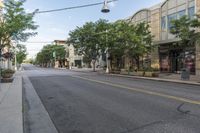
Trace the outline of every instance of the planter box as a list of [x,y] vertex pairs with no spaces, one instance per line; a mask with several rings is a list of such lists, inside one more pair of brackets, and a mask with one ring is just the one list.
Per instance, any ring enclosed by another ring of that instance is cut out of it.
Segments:
[[137,76],[137,72],[130,72],[129,74],[133,76]]
[[159,77],[159,72],[154,72],[152,75],[152,77]]
[[13,78],[2,78],[1,81],[1,83],[9,83],[13,82]]
[[126,69],[121,69],[121,72],[126,72]]
[[129,73],[125,71],[121,71],[120,74],[124,75],[128,75]]
[[144,76],[147,77],[152,77],[153,76],[153,72],[145,72]]
[[157,72],[145,72],[145,75],[143,76],[150,77],[159,77],[159,73]]
[[144,76],[144,72],[142,71],[138,71],[137,74],[137,76]]
[[120,74],[122,72],[118,71],[111,71],[111,73],[116,74]]

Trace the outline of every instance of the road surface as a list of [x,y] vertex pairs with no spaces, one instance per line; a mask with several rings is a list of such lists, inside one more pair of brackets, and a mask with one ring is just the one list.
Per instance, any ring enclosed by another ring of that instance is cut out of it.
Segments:
[[[174,83],[130,78],[119,77],[100,74],[92,72],[88,73],[75,72],[67,70],[59,70],[43,68],[39,68],[29,65],[24,65],[23,75],[29,78],[43,105],[54,125],[58,133],[200,133],[200,86],[196,86],[183,84]],[[28,117],[27,118],[25,126],[29,127],[29,132],[31,132],[31,124]],[[32,104],[30,100],[25,100],[28,104]],[[24,94],[26,98],[26,89]]]

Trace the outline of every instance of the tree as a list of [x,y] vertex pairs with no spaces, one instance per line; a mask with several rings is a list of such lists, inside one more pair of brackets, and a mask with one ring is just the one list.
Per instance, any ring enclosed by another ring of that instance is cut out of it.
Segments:
[[127,23],[123,21],[118,21],[116,22],[111,24],[110,28],[108,32],[107,39],[108,37],[107,42],[108,52],[110,53],[111,67],[112,69],[112,61],[114,60],[116,68],[119,69],[122,67],[122,59],[125,54],[127,50],[127,47],[130,41],[129,41],[131,36],[133,35],[129,32],[130,30],[132,34],[132,27]]
[[[178,39],[180,39],[175,44],[182,48],[182,53],[183,61],[184,59],[185,60],[185,52],[186,53],[188,48],[195,47],[195,45],[200,38],[200,32],[196,29],[200,28],[200,25],[199,16],[195,17],[197,18],[192,19],[187,16],[184,16],[179,19],[175,20],[174,20],[170,23],[172,23],[172,27],[170,28],[170,32]],[[182,62],[185,68],[185,61]]]
[[[47,65],[51,63],[56,59],[60,62],[65,59],[66,51],[65,52],[65,47],[61,45],[47,45],[43,47],[41,51],[37,54],[36,59],[36,63],[41,65],[47,67]],[[56,57],[53,56],[53,53],[56,53]]]
[[[89,62],[86,63],[94,62],[93,63],[93,69],[95,72],[95,64],[97,57],[99,57],[105,49],[105,33],[106,29],[108,26],[109,25],[106,20],[99,20],[96,22],[88,22],[81,27],[77,27],[74,31],[71,31],[69,35],[70,35],[69,42],[70,43],[74,46],[78,54],[83,55],[84,55],[84,60]],[[104,36],[102,35],[103,33],[104,35]]]
[[25,0],[8,0],[4,2],[4,9],[3,7],[4,12],[2,16],[2,18],[0,18],[0,50],[6,46],[10,46],[11,44],[11,40],[18,41],[26,41],[29,37],[37,34],[36,32],[32,32],[30,31],[36,30],[38,26],[37,26],[33,20],[33,18],[35,14],[35,12],[31,13],[26,13],[24,8],[23,7]]
[[[95,64],[95,62],[97,57],[98,57],[107,51],[110,55],[109,59],[110,59],[112,63],[113,59],[116,63],[118,70],[122,65],[121,66],[122,61],[122,57],[126,54],[130,57],[136,60],[138,68],[139,70],[139,63],[140,57],[151,52],[152,48],[152,40],[153,36],[152,36],[150,31],[149,30],[149,25],[145,23],[141,23],[136,25],[132,25],[124,21],[119,21],[112,23],[108,23],[108,21],[104,20],[99,20],[95,23],[91,22],[87,23],[81,27],[77,27],[74,31],[70,32],[70,37],[69,41],[75,48],[78,53],[84,55],[84,61],[88,61],[90,63],[93,58]],[[111,66],[112,68],[112,64],[111,62]]]
[[127,47],[128,53],[127,51],[128,56],[135,60],[135,61],[137,65],[137,69],[140,69],[140,57],[142,57],[151,53],[153,48],[152,42],[153,36],[151,35],[150,28],[148,24],[144,22],[134,25],[129,25],[127,31],[126,35],[127,37],[127,42],[128,46]]
[[27,54],[27,50],[25,45],[19,44],[18,43],[15,49],[16,51],[16,59],[18,60],[16,60],[18,64],[24,63],[23,62],[26,58]]

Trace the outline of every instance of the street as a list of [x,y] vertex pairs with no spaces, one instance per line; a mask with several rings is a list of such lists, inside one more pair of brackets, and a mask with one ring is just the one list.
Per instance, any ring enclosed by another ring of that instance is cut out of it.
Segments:
[[[200,133],[200,88],[199,86],[157,81],[141,79],[119,77],[91,72],[89,73],[77,72],[64,69],[62,70],[46,68],[40,68],[30,65],[23,65],[24,71],[22,72],[25,77],[27,76],[34,88],[58,133]],[[30,119],[30,113],[32,101],[31,101],[26,87],[24,87],[25,122],[26,133],[30,133],[35,132],[31,129],[35,123]],[[26,81],[24,78],[24,85]]]

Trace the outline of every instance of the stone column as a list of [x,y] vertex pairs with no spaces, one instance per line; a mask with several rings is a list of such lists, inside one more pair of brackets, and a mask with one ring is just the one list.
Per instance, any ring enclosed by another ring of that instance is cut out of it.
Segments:
[[196,75],[200,75],[200,44],[196,44]]
[[151,55],[151,67],[155,69],[159,69],[158,70],[160,69],[159,57],[159,53],[158,46],[156,47],[155,48],[152,52]]

